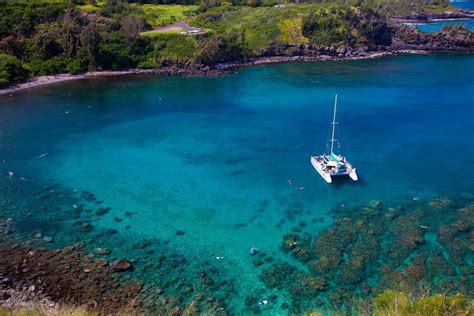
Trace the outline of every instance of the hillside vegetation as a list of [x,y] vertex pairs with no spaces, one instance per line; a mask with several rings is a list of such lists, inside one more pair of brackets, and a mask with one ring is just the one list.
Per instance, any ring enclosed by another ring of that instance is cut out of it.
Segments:
[[[135,1],[131,3],[120,0],[95,1],[41,0],[7,0],[0,3],[0,53],[8,55],[0,65],[0,86],[22,81],[27,77],[63,73],[73,74],[96,70],[113,70],[133,68],[156,68],[166,66],[180,66],[213,65],[217,63],[264,55],[299,55],[301,47],[309,45],[321,47],[373,47],[390,44],[390,32],[383,12],[397,9],[402,2],[395,2],[392,6],[389,1],[379,0],[372,2],[347,0],[342,4],[337,1],[299,4],[288,3],[283,7],[272,7],[273,2],[252,0],[247,2],[221,2],[217,0],[168,0],[174,5],[163,5],[161,0]],[[206,34],[195,36],[153,33],[149,36],[140,36],[141,32],[183,20],[189,20],[190,25],[207,29]],[[411,1],[411,6],[421,6],[421,2]]]

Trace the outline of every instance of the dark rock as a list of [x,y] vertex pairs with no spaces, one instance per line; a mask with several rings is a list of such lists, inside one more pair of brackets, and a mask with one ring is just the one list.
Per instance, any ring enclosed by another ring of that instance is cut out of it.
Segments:
[[68,254],[74,251],[75,249],[75,247],[73,246],[68,246],[62,249],[62,253],[67,254]]
[[102,216],[108,213],[111,209],[112,208],[109,207],[105,208],[100,208],[94,213],[97,215]]
[[93,225],[89,223],[83,223],[85,224],[81,224],[80,229],[81,232],[88,232],[92,231],[93,227]]
[[110,270],[113,272],[124,272],[130,270],[132,267],[131,263],[124,259],[120,259],[113,262],[112,263],[110,267]]

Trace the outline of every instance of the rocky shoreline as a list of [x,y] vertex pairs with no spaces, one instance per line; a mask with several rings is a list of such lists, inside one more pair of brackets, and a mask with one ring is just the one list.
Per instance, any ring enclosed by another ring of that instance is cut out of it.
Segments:
[[420,23],[433,21],[440,20],[467,19],[474,19],[474,10],[469,10],[465,10],[453,11],[449,11],[437,13],[433,12],[413,12],[409,15],[401,16],[393,16],[392,21],[399,23]]
[[113,313],[137,310],[140,303],[138,296],[142,290],[142,285],[122,282],[112,276],[113,273],[123,271],[124,266],[121,261],[109,265],[106,260],[95,258],[82,252],[83,244],[77,244],[54,250],[19,243],[9,237],[9,224],[11,220],[0,220],[0,254],[0,305],[10,310],[43,310],[47,312],[53,312],[63,308],[70,309],[99,310],[105,313]]
[[267,64],[291,62],[306,62],[339,61],[351,61],[373,59],[387,56],[405,54],[428,54],[428,51],[412,49],[414,50],[407,49],[395,51],[390,50],[370,52],[359,52],[356,57],[342,48],[340,49],[334,50],[337,56],[323,55],[309,56],[305,55],[289,56],[271,56],[250,58],[231,63],[225,63],[216,65],[217,68],[222,70],[233,69],[240,67],[244,67]]
[[213,67],[205,66],[195,66],[191,67],[183,66],[178,66],[155,69],[134,69],[118,71],[99,71],[76,75],[62,74],[31,78],[26,82],[17,84],[4,89],[0,89],[0,96],[11,96],[15,93],[33,88],[67,81],[89,79],[103,77],[143,74],[154,74],[166,76],[181,76],[185,77],[202,76],[215,76],[220,75],[230,70],[243,67],[267,64],[291,62],[307,62],[330,61],[350,61],[371,59],[400,54],[427,54],[427,51],[418,49],[408,49],[377,51],[371,52],[357,51],[356,53],[348,52],[344,47],[340,49],[328,49],[329,54],[306,55],[286,56],[263,56],[245,59],[238,61],[218,64]]
[[[23,313],[54,315],[66,315],[91,313],[91,315],[139,315],[148,313],[155,315],[197,315],[202,307],[203,311],[213,310],[217,315],[225,310],[214,299],[201,293],[196,293],[191,302],[184,302],[181,297],[164,293],[163,289],[156,285],[146,284],[144,280],[136,281],[137,279],[129,276],[135,268],[135,264],[124,259],[108,260],[107,256],[111,251],[106,248],[96,248],[93,253],[87,253],[86,247],[82,242],[56,249],[43,247],[38,236],[33,239],[19,241],[12,237],[14,219],[0,218],[0,287],[0,314],[7,312],[12,314]],[[156,264],[158,270],[166,256]],[[164,266],[164,273],[171,273]],[[201,275],[205,281],[209,276]]]

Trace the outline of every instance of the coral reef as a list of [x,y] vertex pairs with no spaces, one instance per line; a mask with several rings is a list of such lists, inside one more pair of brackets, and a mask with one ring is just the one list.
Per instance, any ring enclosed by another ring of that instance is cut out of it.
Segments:
[[310,238],[307,233],[300,235],[293,232],[284,236],[281,250],[299,261],[308,268],[306,272],[287,263],[277,262],[262,271],[261,278],[269,288],[278,288],[286,290],[291,296],[291,310],[296,313],[308,312],[322,305],[327,309],[336,306],[338,310],[350,310],[355,300],[370,298],[387,288],[396,289],[415,294],[421,291],[420,283],[435,293],[464,293],[468,296],[473,286],[473,249],[474,205],[472,197],[467,195],[454,198],[442,197],[427,201],[410,201],[402,205],[388,206],[379,201],[372,201],[365,205],[355,208],[344,207],[333,211],[338,214],[333,224]]

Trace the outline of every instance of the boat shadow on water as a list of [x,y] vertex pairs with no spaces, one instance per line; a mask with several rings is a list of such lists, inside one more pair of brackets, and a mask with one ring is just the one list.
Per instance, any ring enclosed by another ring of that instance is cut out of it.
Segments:
[[341,189],[341,188],[350,186],[351,187],[357,187],[355,186],[363,187],[367,187],[367,182],[363,180],[365,179],[358,177],[358,181],[354,181],[347,175],[344,176],[332,177],[332,183],[328,185],[337,189]]

